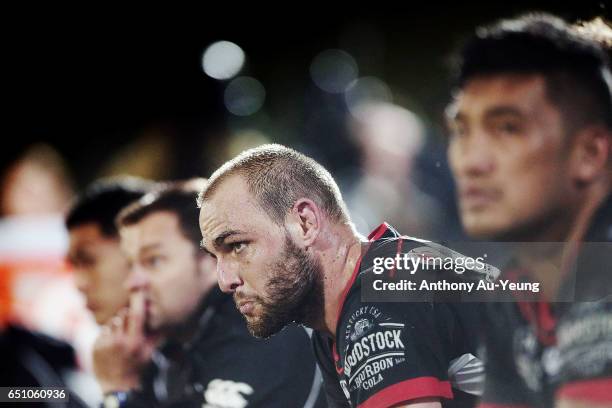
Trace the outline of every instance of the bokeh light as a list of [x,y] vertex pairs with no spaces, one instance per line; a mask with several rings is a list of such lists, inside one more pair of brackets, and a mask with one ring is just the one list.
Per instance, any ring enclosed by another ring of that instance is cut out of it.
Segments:
[[251,77],[238,77],[230,82],[224,92],[224,102],[228,111],[238,116],[248,116],[253,114],[260,110],[264,103],[266,94],[264,86],[257,80]]
[[345,51],[336,49],[330,49],[322,52],[315,57],[310,67],[310,72],[313,82],[321,89],[330,93],[340,93],[345,91],[348,87],[358,76],[358,67],[354,58]]
[[227,41],[220,41],[214,43],[207,48],[202,57],[202,68],[207,75],[215,79],[222,80],[230,79],[238,74],[244,65],[245,59],[245,53],[239,46],[234,43]]

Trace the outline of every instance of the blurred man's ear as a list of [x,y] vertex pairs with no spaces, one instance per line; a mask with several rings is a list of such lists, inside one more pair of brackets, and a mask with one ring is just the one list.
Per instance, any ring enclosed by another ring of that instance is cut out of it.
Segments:
[[579,131],[574,137],[573,146],[571,156],[571,173],[576,183],[580,185],[589,184],[595,181],[607,172],[609,172],[610,164],[612,161],[612,133],[603,126],[590,126]]
[[323,218],[323,214],[321,210],[315,202],[306,198],[300,198],[295,203],[286,218],[286,226],[291,238],[298,247],[307,248],[313,245],[321,229]]
[[196,256],[198,271],[204,288],[207,289],[217,284],[217,271],[216,273],[217,262],[215,258],[210,254],[206,252],[200,248],[197,248],[197,256]]
[[197,247],[197,257],[198,267],[205,272],[212,269],[213,273],[216,268],[216,260],[213,256],[202,249]]

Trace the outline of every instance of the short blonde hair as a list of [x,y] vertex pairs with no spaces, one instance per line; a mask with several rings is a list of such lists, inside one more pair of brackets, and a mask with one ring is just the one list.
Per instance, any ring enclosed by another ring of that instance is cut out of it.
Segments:
[[199,206],[213,195],[218,186],[227,178],[233,175],[240,175],[247,183],[250,192],[257,200],[261,206],[275,223],[282,224],[288,212],[299,198],[307,198],[313,200],[325,213],[331,220],[340,223],[349,223],[349,216],[339,188],[330,173],[321,165],[314,160],[290,148],[277,144],[267,144],[243,152],[223,165],[213,173],[209,180],[209,184],[201,191],[198,200]]

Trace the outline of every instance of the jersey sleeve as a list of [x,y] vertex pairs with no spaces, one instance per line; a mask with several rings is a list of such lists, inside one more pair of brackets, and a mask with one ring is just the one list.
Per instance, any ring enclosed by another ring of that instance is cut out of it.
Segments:
[[353,406],[361,408],[385,407],[422,398],[453,399],[453,393],[447,372],[451,360],[456,357],[450,349],[452,327],[455,323],[443,304],[423,303],[378,303],[362,305],[352,311],[352,315],[344,326],[345,339],[342,352],[344,376]]

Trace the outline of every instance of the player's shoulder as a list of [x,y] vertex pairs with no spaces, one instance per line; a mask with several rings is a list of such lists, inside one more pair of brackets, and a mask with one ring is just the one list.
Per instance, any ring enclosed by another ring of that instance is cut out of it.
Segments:
[[365,248],[369,254],[374,254],[378,255],[384,252],[395,252],[408,250],[425,245],[430,241],[402,234],[399,231],[389,224],[385,222],[380,225],[368,235],[368,242]]
[[383,223],[368,236],[368,242],[362,247],[362,256],[360,264],[360,272],[366,272],[376,265],[382,266],[381,260],[396,258],[410,258],[422,261],[413,263],[416,269],[421,269],[427,263],[427,270],[433,270],[438,267],[455,271],[463,277],[472,280],[479,280],[486,279],[491,282],[497,279],[501,273],[499,269],[479,258],[474,258],[467,254],[462,253],[451,245],[402,234],[387,223]]

